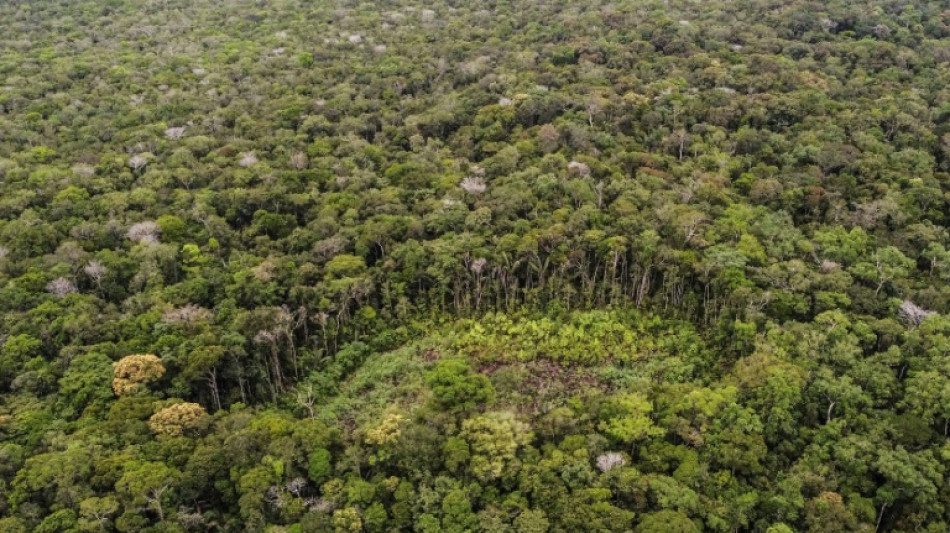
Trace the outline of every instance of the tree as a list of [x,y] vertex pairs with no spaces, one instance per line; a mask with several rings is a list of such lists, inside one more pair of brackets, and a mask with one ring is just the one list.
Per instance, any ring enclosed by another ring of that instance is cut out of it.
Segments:
[[940,507],[938,495],[944,469],[929,450],[912,453],[899,446],[892,449],[886,448],[880,450],[872,468],[885,480],[877,488],[875,498],[879,506],[876,528],[880,529],[885,514],[889,508],[902,501],[913,501],[922,512],[937,511]]
[[653,410],[653,405],[646,396],[639,393],[628,393],[613,397],[606,404],[601,413],[601,421],[598,427],[608,435],[621,442],[633,445],[643,440],[664,434],[665,430],[656,426],[650,416]]
[[471,452],[470,469],[477,478],[486,482],[494,481],[504,475],[511,476],[517,471],[519,462],[516,456],[518,449],[531,441],[533,436],[528,425],[518,420],[512,412],[490,412],[463,421],[461,435],[469,444]]
[[165,367],[157,356],[150,354],[135,354],[124,357],[114,364],[114,377],[112,385],[117,397],[143,389],[149,383],[159,380],[165,373]]
[[636,533],[699,533],[700,529],[690,520],[688,516],[680,512],[671,510],[664,510],[645,514],[636,528]]
[[806,502],[805,511],[805,521],[808,526],[808,533],[830,533],[834,531],[841,531],[856,530],[857,522],[853,515],[846,507],[840,494],[832,492],[824,492]]
[[547,519],[545,514],[542,510],[536,509],[529,509],[521,512],[514,520],[514,526],[517,533],[546,533],[549,529],[550,523]]
[[97,260],[92,260],[83,267],[83,271],[96,285],[96,287],[101,289],[101,285],[102,281],[108,272],[108,268],[99,261]]
[[70,509],[62,509],[48,515],[34,530],[33,532],[40,533],[77,532],[77,518],[75,512]]
[[79,523],[80,527],[83,531],[97,531],[104,532],[110,529],[108,525],[112,517],[118,512],[120,507],[118,501],[111,497],[92,497],[80,502],[80,519]]
[[362,520],[357,509],[353,507],[336,510],[333,514],[333,525],[335,533],[357,533],[361,531],[363,526]]
[[460,533],[472,530],[477,522],[476,516],[472,511],[471,503],[465,492],[459,489],[454,489],[445,496],[442,502],[442,509],[443,513],[442,524],[442,530],[451,533]]
[[158,435],[169,436],[178,436],[199,431],[206,427],[209,423],[207,412],[199,404],[187,402],[183,403],[177,403],[164,408],[152,415],[148,422],[149,427]]
[[376,452],[371,458],[371,462],[376,462],[383,461],[389,458],[392,448],[399,439],[402,434],[402,428],[406,420],[405,416],[398,413],[391,413],[385,416],[381,423],[377,426],[367,431],[365,439],[368,444],[377,448]]
[[898,279],[906,277],[914,266],[913,261],[905,256],[896,247],[888,246],[875,251],[871,258],[871,261],[859,262],[850,271],[859,278],[876,283],[875,294],[879,293],[886,284]]
[[164,523],[166,519],[165,511],[171,498],[174,488],[181,478],[181,472],[161,462],[142,462],[129,465],[122,476],[115,484],[115,490],[125,498],[127,511],[143,507],[155,512],[160,522]]
[[127,231],[126,236],[134,242],[145,244],[153,244],[158,242],[161,229],[159,225],[153,221],[144,221],[132,225]]
[[483,375],[474,373],[466,361],[459,359],[446,359],[438,363],[435,368],[426,375],[426,383],[433,391],[434,400],[439,408],[454,413],[460,413],[471,410],[476,407],[489,404],[494,396],[494,390],[488,378]]
[[718,464],[729,469],[733,472],[739,471],[753,474],[762,470],[761,461],[766,455],[768,448],[762,436],[763,426],[757,415],[752,410],[736,406],[730,406],[717,421],[713,434],[709,439],[710,450]]
[[315,483],[321,483],[327,479],[332,472],[332,454],[325,448],[320,447],[315,449],[310,455],[308,465],[308,470],[309,478]]
[[63,298],[70,294],[78,293],[78,290],[74,283],[67,279],[62,277],[60,277],[49,282],[46,287],[47,292],[59,298]]
[[918,326],[925,320],[936,313],[922,308],[909,300],[904,300],[898,309],[898,316],[905,321],[913,325]]
[[87,409],[93,412],[104,412],[109,402],[113,397],[111,386],[113,377],[113,365],[111,360],[103,354],[95,353],[90,353],[77,356],[72,362],[59,381],[59,403],[73,416],[79,416]]
[[29,361],[40,356],[43,343],[38,339],[27,334],[21,334],[8,337],[4,342],[2,352],[0,352],[0,380],[8,380],[12,379],[21,372],[23,367]]
[[57,506],[72,508],[93,493],[86,481],[91,477],[93,457],[91,450],[78,448],[35,454],[25,461],[10,484],[11,489],[8,496],[11,506],[15,509],[22,505],[35,506],[39,504],[48,507]]

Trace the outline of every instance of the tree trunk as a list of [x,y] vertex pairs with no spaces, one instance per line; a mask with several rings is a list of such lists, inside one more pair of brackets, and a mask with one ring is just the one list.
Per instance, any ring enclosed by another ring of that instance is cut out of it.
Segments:
[[883,503],[880,510],[876,525],[875,532],[876,533],[879,531],[887,504]]
[[216,369],[212,367],[207,373],[206,380],[208,384],[211,391],[213,401],[215,405],[216,410],[220,410],[222,409],[216,374]]

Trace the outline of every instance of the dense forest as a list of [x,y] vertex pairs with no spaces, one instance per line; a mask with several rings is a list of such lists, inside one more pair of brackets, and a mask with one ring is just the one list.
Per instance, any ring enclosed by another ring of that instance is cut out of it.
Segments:
[[950,3],[918,0],[592,0],[433,0],[6,0],[0,11],[0,533],[108,532],[723,533],[947,532],[950,518]]

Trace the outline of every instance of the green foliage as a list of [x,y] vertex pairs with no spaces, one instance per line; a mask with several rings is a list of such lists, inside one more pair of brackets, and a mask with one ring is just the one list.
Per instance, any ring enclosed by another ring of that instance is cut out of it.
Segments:
[[512,2],[161,2],[32,0],[0,3],[0,466],[0,532],[393,531],[532,533],[667,531],[757,532],[946,531],[950,522],[950,363],[950,194],[950,17],[943,2],[668,1]]
[[42,345],[41,341],[28,335],[20,334],[6,339],[0,353],[0,379],[6,378],[8,380],[20,373],[27,362],[39,356]]
[[167,241],[176,242],[183,238],[186,228],[186,224],[180,217],[173,215],[161,215],[156,221],[160,229],[162,237]]
[[459,413],[489,404],[494,396],[494,390],[488,378],[483,375],[474,373],[469,364],[461,359],[448,359],[439,362],[435,368],[426,375],[426,383],[432,391],[434,400],[439,408],[450,412]]
[[492,481],[504,475],[513,475],[517,470],[519,462],[516,453],[519,448],[529,443],[532,439],[529,426],[517,420],[512,412],[491,412],[465,420],[462,424],[461,437],[467,441],[471,450],[471,460],[470,467],[473,474],[482,481]]
[[332,466],[331,462],[332,454],[325,448],[317,448],[310,454],[307,471],[310,479],[312,482],[319,484],[326,480],[332,472]]
[[673,510],[665,510],[657,512],[645,514],[640,521],[635,531],[638,533],[699,533],[700,529],[684,514]]
[[503,314],[489,314],[477,321],[469,320],[453,327],[465,332],[451,347],[488,362],[530,361],[538,356],[565,364],[593,365],[606,363],[629,364],[649,357],[656,352],[690,353],[700,347],[701,341],[693,332],[691,326],[635,313],[621,313],[609,311],[592,311],[580,313],[573,313],[565,317],[513,318]]
[[70,366],[64,373],[60,381],[60,402],[65,416],[72,417],[80,415],[88,408],[91,412],[99,413],[103,412],[113,396],[111,385],[113,377],[112,361],[102,354],[90,353],[78,356],[70,362]]
[[34,533],[75,533],[81,530],[77,526],[78,522],[75,512],[69,509],[64,509],[55,512],[45,517],[41,523],[34,529]]
[[539,510],[533,510],[529,509],[522,512],[515,518],[514,522],[515,530],[519,533],[545,533],[549,530],[550,523],[547,519],[543,511]]
[[605,420],[599,426],[606,434],[624,443],[635,443],[645,439],[663,434],[664,430],[654,425],[649,415],[653,409],[649,399],[643,395],[635,393],[629,393],[614,398],[610,401],[605,409],[606,413],[601,415]]
[[362,273],[366,267],[364,260],[360,257],[349,255],[337,255],[326,264],[327,279],[336,279],[349,277],[353,277]]

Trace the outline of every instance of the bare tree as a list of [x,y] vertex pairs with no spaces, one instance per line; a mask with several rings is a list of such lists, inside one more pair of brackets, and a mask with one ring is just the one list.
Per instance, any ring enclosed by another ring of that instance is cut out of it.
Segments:
[[308,385],[298,387],[296,397],[297,404],[307,410],[309,418],[313,420],[315,416],[314,406],[316,402],[316,398],[314,392],[312,384],[306,384]]
[[465,178],[461,181],[459,186],[465,191],[472,194],[480,194],[486,191],[487,186],[483,178],[476,176],[470,176]]
[[180,507],[177,516],[177,520],[188,530],[202,530],[205,525],[205,519],[202,513],[197,510],[193,511],[185,507]]
[[193,304],[189,304],[182,307],[169,310],[162,314],[162,321],[171,324],[192,324],[196,322],[211,320],[212,314],[209,310]]
[[545,124],[538,130],[539,146],[544,152],[549,153],[554,151],[558,148],[560,141],[560,134],[556,127],[550,124]]
[[164,523],[165,517],[164,509],[162,503],[162,498],[165,492],[172,488],[167,484],[161,487],[149,489],[145,497],[148,506],[156,510],[159,516],[160,522]]
[[70,294],[79,292],[74,283],[63,277],[59,277],[49,282],[46,286],[46,291],[59,298],[63,298]]
[[269,346],[270,371],[271,375],[269,379],[271,386],[271,390],[272,396],[276,399],[278,393],[284,393],[284,378],[282,366],[280,361],[278,345],[281,335],[278,329],[262,330],[257,333],[253,339],[256,344]]
[[128,159],[127,165],[134,170],[137,171],[143,168],[147,165],[148,161],[146,157],[142,154],[137,154]]
[[569,174],[576,176],[583,177],[589,176],[591,172],[590,167],[586,164],[581,162],[575,161],[571,161],[567,167]]
[[84,273],[91,279],[93,280],[97,287],[101,288],[101,281],[109,270],[97,260],[91,260],[83,269]]
[[918,326],[931,316],[937,314],[933,311],[926,310],[909,300],[904,300],[897,311],[899,317],[906,322],[916,326]]
[[165,130],[165,137],[170,140],[178,140],[184,137],[186,129],[185,127],[171,127]]
[[308,158],[306,154],[302,152],[295,152],[290,158],[291,165],[298,170],[302,170],[307,168],[309,164]]
[[470,269],[474,274],[480,274],[484,268],[488,261],[484,258],[478,258],[471,262]]
[[690,137],[685,129],[680,128],[671,134],[665,139],[665,143],[669,146],[671,146],[677,150],[678,160],[683,160],[685,149],[690,139]]
[[626,460],[620,452],[608,452],[597,457],[596,464],[601,472],[606,473],[615,468],[624,466],[626,464]]
[[281,509],[286,506],[287,502],[284,492],[280,486],[276,485],[269,487],[266,493],[265,499],[274,509]]
[[249,167],[259,162],[259,160],[254,152],[250,151],[242,153],[241,159],[239,161],[239,165],[244,168]]
[[87,164],[79,163],[71,167],[71,171],[76,175],[81,177],[86,178],[92,177],[96,173],[96,169],[92,166]]
[[307,480],[301,477],[297,477],[292,480],[285,485],[285,489],[296,497],[301,498],[303,492],[307,485]]
[[131,240],[140,243],[150,244],[153,243],[157,243],[161,230],[157,223],[153,221],[144,221],[135,224],[128,229],[126,236]]

